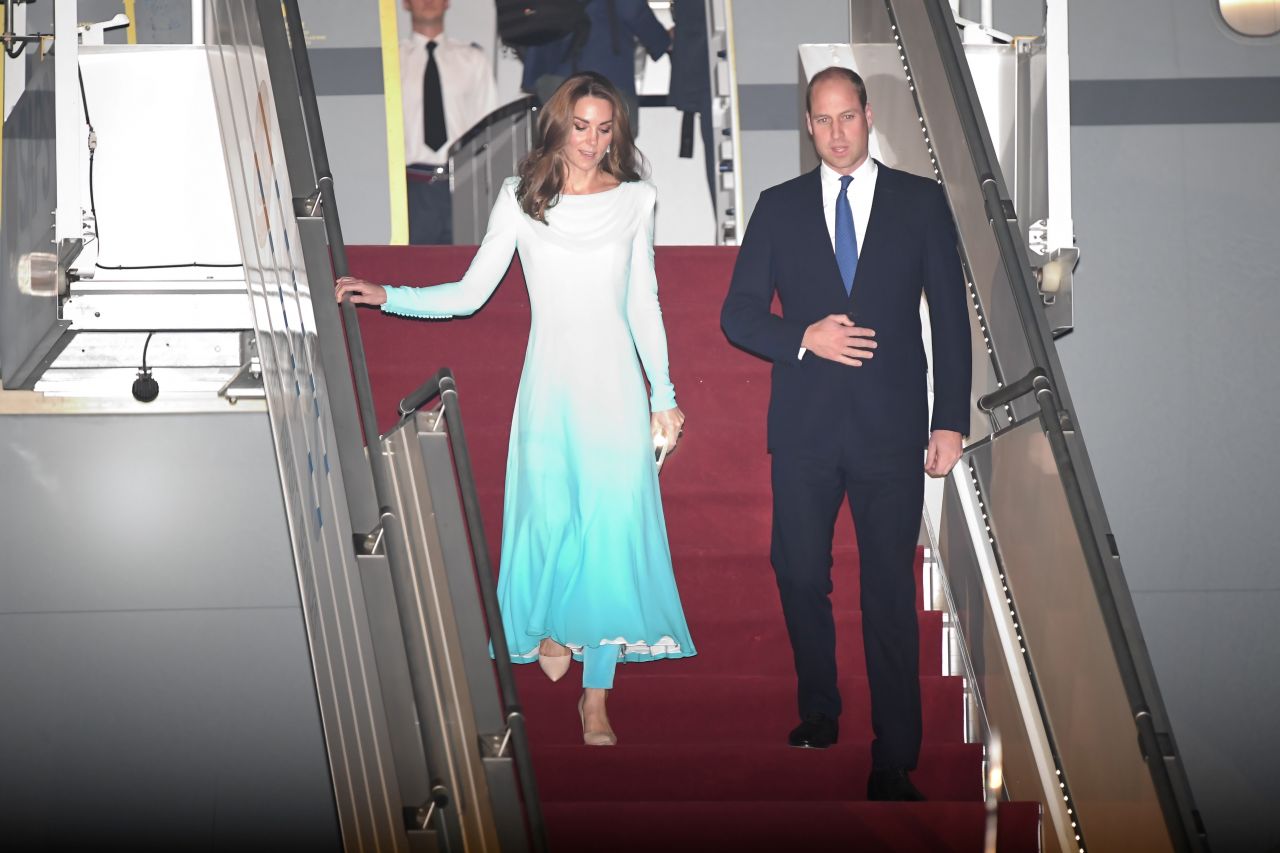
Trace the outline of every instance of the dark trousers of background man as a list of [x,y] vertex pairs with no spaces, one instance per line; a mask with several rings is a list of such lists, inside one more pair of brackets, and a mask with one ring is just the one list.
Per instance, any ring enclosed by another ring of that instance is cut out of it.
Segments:
[[409,230],[409,243],[415,245],[451,245],[453,241],[452,216],[452,203],[448,168],[419,164],[410,164],[407,168],[407,187]]

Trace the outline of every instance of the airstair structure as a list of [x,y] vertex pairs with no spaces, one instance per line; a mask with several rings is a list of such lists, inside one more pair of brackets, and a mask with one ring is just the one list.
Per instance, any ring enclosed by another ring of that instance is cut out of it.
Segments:
[[[547,842],[510,662],[488,650],[506,648],[453,376],[443,369],[400,403],[399,424],[380,435],[355,310],[330,296],[347,261],[297,0],[245,0],[198,3],[191,45],[103,46],[103,25],[80,25],[76,2],[57,0],[43,32],[29,3],[6,3],[7,88],[0,229],[0,649],[0,684],[0,823],[6,839],[53,847],[130,840],[137,848],[191,834],[193,845],[364,851],[544,851]],[[933,604],[946,612],[952,673],[966,677],[969,739],[989,744],[994,791],[1041,803],[1045,851],[1208,850],[1053,341],[1070,330],[1074,243],[1070,221],[1065,0],[1048,0],[1045,36],[1016,40],[963,20],[942,0],[851,0],[848,43],[802,46],[805,70],[849,63],[865,77],[875,100],[875,154],[889,165],[938,179],[954,213],[972,309],[975,407],[962,462],[929,492],[924,522]],[[537,107],[528,99],[502,108],[452,147],[451,166],[458,240],[477,242],[498,185],[531,146]],[[707,2],[718,182],[713,192],[719,242],[734,245],[743,227],[732,0]],[[144,803],[151,825],[129,823]]]

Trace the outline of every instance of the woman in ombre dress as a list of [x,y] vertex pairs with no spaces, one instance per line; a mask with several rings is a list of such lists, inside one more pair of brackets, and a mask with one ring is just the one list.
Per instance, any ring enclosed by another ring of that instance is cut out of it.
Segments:
[[532,306],[530,335],[514,412],[508,458],[498,593],[511,660],[521,663],[537,660],[552,681],[563,676],[573,659],[583,661],[583,697],[579,704],[586,744],[616,744],[605,706],[616,664],[695,655],[674,579],[653,452],[656,441],[674,449],[684,422],[671,381],[653,261],[654,186],[641,178],[627,112],[616,89],[600,75],[584,73],[569,78],[546,104],[540,116],[541,145],[528,155],[517,177],[507,178],[498,194],[482,244],[462,281],[423,288],[387,287],[348,277],[338,281],[337,297],[405,316],[440,319],[470,315],[484,305],[519,251]]

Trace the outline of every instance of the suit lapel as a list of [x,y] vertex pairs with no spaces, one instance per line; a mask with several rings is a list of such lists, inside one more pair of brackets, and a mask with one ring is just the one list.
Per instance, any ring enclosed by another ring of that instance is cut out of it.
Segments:
[[874,267],[878,262],[885,242],[882,233],[889,225],[893,216],[893,207],[895,203],[895,177],[892,170],[885,166],[877,160],[877,177],[870,215],[859,252],[857,269],[852,290],[855,300],[860,287],[867,287],[874,279]]
[[801,225],[801,233],[805,235],[811,244],[806,248],[813,258],[819,258],[818,264],[826,270],[826,274],[822,276],[826,282],[825,286],[834,288],[841,298],[847,298],[844,289],[843,281],[835,255],[825,216],[820,166],[809,173],[808,187],[805,191],[806,202],[803,206],[804,219]]

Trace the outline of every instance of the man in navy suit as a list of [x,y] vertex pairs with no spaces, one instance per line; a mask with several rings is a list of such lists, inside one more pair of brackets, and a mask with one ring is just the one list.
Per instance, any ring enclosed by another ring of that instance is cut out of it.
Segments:
[[[923,503],[923,474],[944,477],[959,459],[969,422],[971,369],[968,307],[953,221],[942,189],[936,182],[886,167],[867,155],[872,116],[862,78],[848,69],[832,67],[813,76],[806,97],[806,124],[822,163],[818,169],[762,192],[742,243],[720,320],[730,341],[773,362],[767,438],[772,458],[773,524],[771,555],[796,664],[801,724],[788,735],[791,746],[824,748],[837,742],[841,699],[837,684],[835,629],[830,598],[834,522],[846,495],[854,518],[860,562],[861,607],[874,736],[868,799],[922,800],[907,774],[916,767],[922,737],[914,560]],[[922,291],[928,302],[933,343],[934,407],[930,421],[919,306]],[[781,304],[781,317],[770,310],[775,293]]]

